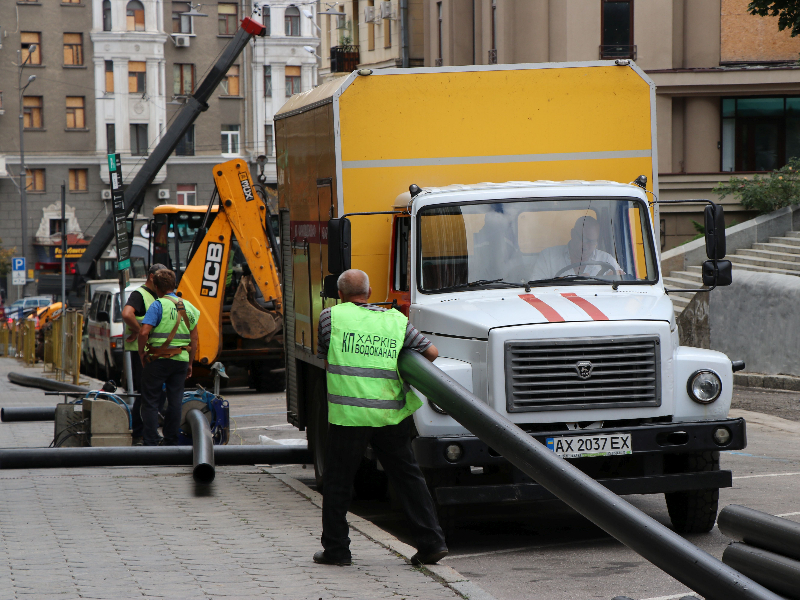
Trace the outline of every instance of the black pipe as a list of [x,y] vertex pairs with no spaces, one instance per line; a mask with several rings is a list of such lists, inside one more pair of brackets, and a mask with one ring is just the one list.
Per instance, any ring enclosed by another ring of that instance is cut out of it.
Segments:
[[771,515],[749,508],[737,505],[729,505],[722,510],[718,516],[717,525],[722,533],[736,541],[741,541],[753,546],[795,559],[800,561],[800,523]]
[[214,454],[213,440],[208,421],[202,412],[197,409],[191,409],[187,414],[186,418],[190,426],[191,430],[193,453],[193,477],[196,482],[207,484],[213,482],[215,477]]
[[734,543],[725,548],[722,558],[723,562],[776,593],[781,594],[792,600],[800,600],[800,562],[778,554],[740,543]]
[[399,355],[399,372],[404,381],[418,389],[462,425],[518,468],[578,512],[634,551],[709,600],[779,600],[778,596],[706,553],[631,505],[555,454],[488,406],[416,352],[404,350]]
[[11,372],[7,374],[10,382],[27,387],[32,387],[54,391],[85,392],[91,391],[87,388],[64,382],[57,381],[43,377],[39,377],[20,374],[20,373]]
[[5,422],[42,421],[54,421],[56,406],[50,407],[5,407],[0,409],[0,421]]
[[[188,446],[156,447],[127,447],[28,448],[14,449],[0,449],[0,469],[24,469],[86,467],[136,466],[180,466],[193,464],[193,448]],[[216,465],[293,464],[312,464],[312,458],[306,446],[280,446],[242,445],[240,446],[218,446],[214,451]]]

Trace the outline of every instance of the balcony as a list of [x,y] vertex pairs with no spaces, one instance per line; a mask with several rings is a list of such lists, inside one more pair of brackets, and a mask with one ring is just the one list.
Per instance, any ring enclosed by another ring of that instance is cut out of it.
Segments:
[[330,52],[330,71],[333,73],[348,73],[356,70],[360,60],[359,45],[343,45],[339,46],[331,47]]
[[637,45],[600,45],[600,59],[631,59],[636,60],[637,56]]

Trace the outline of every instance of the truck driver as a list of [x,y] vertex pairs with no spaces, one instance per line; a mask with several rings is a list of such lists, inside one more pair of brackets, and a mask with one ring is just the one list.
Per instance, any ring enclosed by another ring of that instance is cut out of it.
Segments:
[[319,319],[318,356],[326,360],[329,423],[323,477],[322,550],[313,555],[314,563],[343,566],[351,564],[349,530],[346,518],[355,476],[368,444],[372,445],[400,501],[418,551],[410,560],[415,564],[435,564],[448,553],[444,536],[437,519],[435,506],[411,447],[411,414],[421,406],[420,400],[404,385],[397,372],[397,357],[403,347],[419,352],[431,362],[439,355],[436,347],[408,322],[407,318],[398,311],[367,304],[372,291],[366,272],[353,269],[343,272],[338,280],[338,293],[343,303],[324,310]]

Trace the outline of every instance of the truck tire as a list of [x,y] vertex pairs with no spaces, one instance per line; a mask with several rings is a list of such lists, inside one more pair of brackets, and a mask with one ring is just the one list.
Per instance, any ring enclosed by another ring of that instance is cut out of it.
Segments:
[[312,392],[310,396],[310,407],[308,425],[308,445],[313,458],[315,478],[318,491],[322,491],[328,423],[326,385],[323,377],[317,377],[312,385]]
[[[717,518],[719,495],[719,488],[714,489],[694,490],[669,493],[664,494],[669,515],[675,531],[679,533],[708,533],[713,527]],[[684,465],[683,472],[719,471],[719,453],[708,451],[688,454],[680,457]]]
[[286,372],[282,365],[277,366],[273,364],[254,360],[251,364],[251,379],[252,385],[258,393],[277,393],[285,391],[286,387]]

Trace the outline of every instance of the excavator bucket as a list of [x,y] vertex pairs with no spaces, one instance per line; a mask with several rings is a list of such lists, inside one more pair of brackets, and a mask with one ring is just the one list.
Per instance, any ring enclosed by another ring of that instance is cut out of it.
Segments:
[[281,329],[282,323],[281,317],[278,313],[272,312],[258,305],[255,299],[255,285],[251,275],[242,276],[234,298],[230,312],[230,321],[236,333],[243,338],[250,339],[258,339],[267,338],[263,341],[267,342]]

